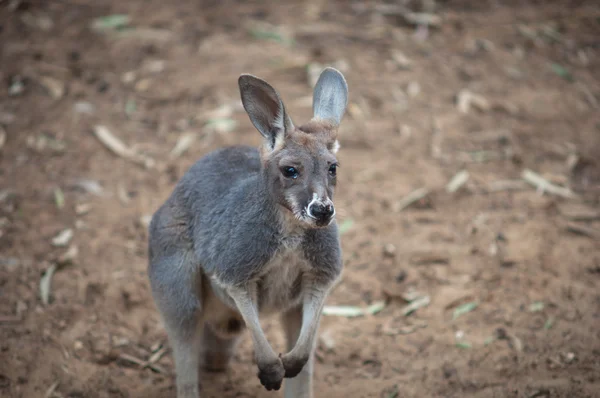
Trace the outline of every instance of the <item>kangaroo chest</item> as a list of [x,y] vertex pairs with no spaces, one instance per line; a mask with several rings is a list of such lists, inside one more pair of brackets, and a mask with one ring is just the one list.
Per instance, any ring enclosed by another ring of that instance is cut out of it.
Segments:
[[[301,245],[302,237],[285,237],[280,246],[269,261],[261,268],[260,272],[253,277],[251,282],[254,286],[253,292],[260,315],[268,315],[288,310],[300,304],[302,300],[301,290],[303,275],[310,272],[312,268],[306,259]],[[223,303],[232,309],[236,309],[234,302],[225,292],[226,288],[219,284],[217,280],[210,278],[213,290]]]
[[295,245],[282,247],[270,262],[265,266],[264,270],[257,279],[257,298],[259,311],[266,314],[274,312],[284,311],[299,304],[301,300],[301,295],[302,277],[304,273],[309,271],[309,266],[299,245]]

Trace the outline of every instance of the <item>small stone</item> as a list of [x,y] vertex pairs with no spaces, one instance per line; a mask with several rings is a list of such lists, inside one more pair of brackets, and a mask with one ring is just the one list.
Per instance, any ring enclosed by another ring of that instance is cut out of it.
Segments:
[[383,248],[383,252],[384,256],[392,258],[395,257],[396,253],[396,248],[393,244],[389,243],[387,244],[385,244]]
[[126,346],[130,344],[130,340],[128,338],[124,337],[113,336],[112,339],[112,345],[115,347],[121,347]]
[[87,214],[91,210],[93,206],[91,204],[87,203],[83,203],[75,206],[75,211],[77,215],[81,216]]
[[568,352],[564,357],[564,361],[569,364],[570,363],[572,363],[576,358],[575,354],[572,352]]
[[419,95],[421,91],[421,88],[419,83],[414,81],[408,84],[406,91],[409,97],[413,98]]
[[136,79],[137,76],[136,75],[135,71],[129,71],[127,72],[126,72],[122,75],[121,80],[124,84],[129,84],[133,83]]
[[406,271],[402,270],[396,275],[395,279],[397,283],[400,283],[407,279],[407,275],[408,276]]
[[164,71],[166,66],[166,62],[163,60],[150,60],[145,63],[143,67],[144,70],[150,73],[156,74],[160,73]]
[[83,343],[79,340],[76,340],[74,343],[74,349],[76,350],[80,350],[84,348],[84,347]]
[[405,54],[398,50],[394,50],[391,54],[392,58],[397,66],[401,69],[404,70],[408,70],[410,69],[412,65],[412,61],[405,56]]
[[9,96],[15,96],[19,95],[23,93],[25,89],[25,85],[24,81],[21,76],[17,75],[12,77],[9,88],[8,92]]
[[141,226],[145,228],[148,228],[150,224],[152,219],[152,215],[145,215],[141,217],[140,217],[139,221]]
[[90,115],[94,113],[95,108],[94,107],[90,102],[84,101],[80,101],[74,104],[74,111],[77,113],[86,114]]

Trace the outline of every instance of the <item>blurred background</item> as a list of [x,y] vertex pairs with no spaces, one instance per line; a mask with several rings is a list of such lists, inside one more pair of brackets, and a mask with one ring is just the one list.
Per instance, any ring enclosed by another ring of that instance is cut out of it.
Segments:
[[[267,79],[279,92],[297,125],[310,119],[312,87],[323,66],[332,65],[346,74],[351,101],[341,128],[339,187],[336,198],[345,258],[344,278],[328,301],[320,332],[315,379],[317,397],[597,397],[600,390],[600,57],[600,5],[597,1],[421,0],[374,1],[30,0],[0,0],[0,397],[175,397],[170,349],[149,292],[146,274],[146,228],[150,217],[171,192],[177,180],[203,154],[229,144],[260,144],[260,136],[242,110],[236,81],[242,72]],[[227,373],[205,375],[205,397],[275,397],[283,394],[264,391],[255,375],[250,338],[246,338]],[[284,341],[276,318],[264,322],[271,343],[281,351]]]

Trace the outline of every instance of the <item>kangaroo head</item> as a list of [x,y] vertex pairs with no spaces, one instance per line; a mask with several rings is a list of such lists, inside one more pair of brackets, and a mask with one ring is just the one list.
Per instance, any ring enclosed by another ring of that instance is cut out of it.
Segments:
[[331,223],[335,215],[333,200],[338,162],[335,155],[338,149],[337,131],[347,106],[348,90],[346,80],[340,72],[332,68],[326,68],[321,74],[315,86],[313,96],[313,118],[303,125],[296,127],[289,116],[277,91],[265,81],[249,74],[241,75],[238,81],[243,105],[252,123],[265,139],[261,148],[262,170],[268,183],[269,195],[281,206],[283,211],[288,211],[300,222],[311,227],[324,227]]

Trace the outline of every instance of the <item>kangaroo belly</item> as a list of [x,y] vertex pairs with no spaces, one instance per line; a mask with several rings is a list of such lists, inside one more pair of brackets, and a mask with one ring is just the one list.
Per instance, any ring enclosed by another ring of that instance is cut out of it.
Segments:
[[289,251],[277,256],[267,266],[265,272],[259,279],[257,286],[257,298],[259,311],[264,314],[268,314],[287,310],[299,304],[301,300],[301,292],[302,276],[306,269],[306,263],[303,258],[293,251]]

